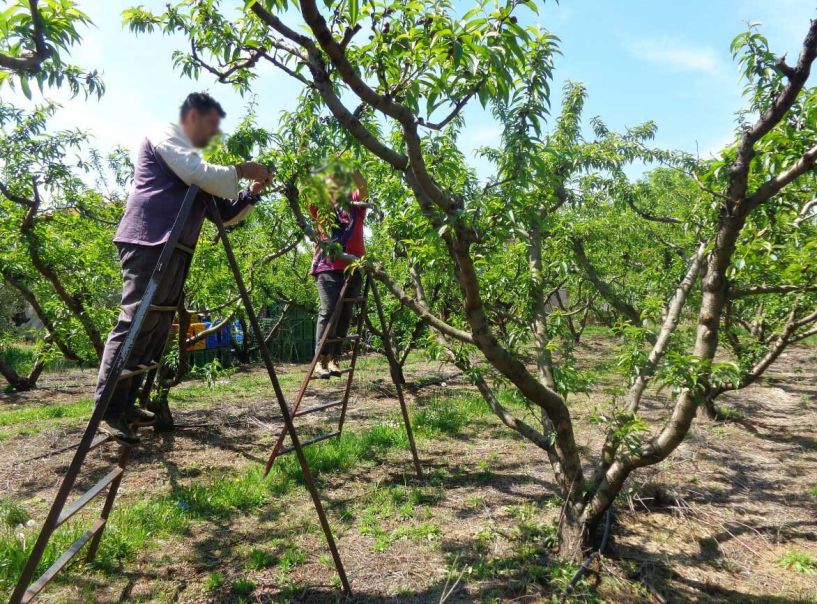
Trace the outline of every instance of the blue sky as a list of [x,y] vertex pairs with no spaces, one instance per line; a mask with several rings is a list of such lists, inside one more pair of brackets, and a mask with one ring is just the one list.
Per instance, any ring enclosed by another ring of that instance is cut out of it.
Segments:
[[[658,123],[657,145],[707,156],[730,140],[734,125],[734,113],[741,105],[741,83],[729,52],[730,41],[750,22],[761,22],[774,50],[796,57],[810,17],[817,17],[814,0],[564,0],[540,3],[540,14],[526,16],[523,21],[540,25],[560,37],[563,55],[557,59],[553,90],[557,97],[564,80],[583,81],[591,94],[586,110],[587,118],[598,114],[612,128],[620,129],[651,119]],[[139,0],[79,0],[80,7],[93,19],[94,27],[83,31],[84,42],[72,52],[72,62],[102,70],[108,93],[101,99],[68,98],[62,91],[45,93],[64,104],[55,125],[59,127],[81,127],[92,132],[100,149],[107,150],[118,144],[134,148],[153,123],[174,119],[180,102],[190,90],[207,89],[217,97],[229,112],[224,128],[228,131],[242,114],[246,101],[230,88],[216,83],[206,75],[197,83],[181,77],[172,69],[171,52],[184,47],[183,39],[158,35],[136,37],[121,26],[121,11]],[[282,109],[292,106],[299,87],[289,77],[265,66],[255,89],[262,126],[275,127]],[[466,152],[498,141],[499,129],[488,114],[473,106],[466,111],[467,125],[461,141]],[[165,0],[141,0],[146,7],[162,8]],[[488,176],[488,166],[474,158],[480,176]],[[4,89],[3,95],[22,103],[21,98]]]

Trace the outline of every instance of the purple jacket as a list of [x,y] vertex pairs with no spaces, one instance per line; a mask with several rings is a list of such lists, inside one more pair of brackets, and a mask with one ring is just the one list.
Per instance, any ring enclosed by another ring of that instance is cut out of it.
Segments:
[[[120,222],[114,239],[114,243],[126,243],[153,246],[166,243],[188,187],[168,166],[156,152],[147,137],[140,146],[134,173],[132,188],[127,200],[125,212]],[[205,216],[205,203],[208,193],[201,192],[195,200],[179,242],[190,247],[195,247]],[[248,189],[239,193],[238,199],[231,201],[213,196],[223,221],[230,221],[249,205],[259,200]]]

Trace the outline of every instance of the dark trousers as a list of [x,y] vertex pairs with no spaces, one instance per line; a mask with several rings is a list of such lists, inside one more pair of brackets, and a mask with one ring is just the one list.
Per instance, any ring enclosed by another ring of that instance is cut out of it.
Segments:
[[[328,271],[320,273],[316,276],[316,283],[320,299],[320,308],[317,321],[316,338],[316,353],[324,332],[328,327],[339,300],[341,290],[347,275],[344,271]],[[334,333],[330,334],[329,338],[342,338],[347,335],[352,317],[354,305],[350,303],[344,303]],[[346,299],[359,296],[362,284],[362,277],[360,272],[355,272],[350,278],[350,283],[345,294]],[[323,353],[335,356],[339,356],[342,352],[343,342],[328,344],[324,347]]]
[[[148,283],[162,251],[163,245],[147,246],[132,244],[117,244],[119,252],[123,280],[120,315],[107,340],[101,362],[96,391],[97,401],[105,386],[107,375],[116,353],[124,341],[131,326],[133,317],[146,289]],[[170,312],[149,312],[146,317],[125,368],[134,369],[139,365],[158,361],[164,349],[173,317]],[[164,306],[176,306],[180,299],[190,262],[189,255],[175,250],[154,298],[152,304]],[[119,382],[109,403],[105,417],[118,417],[135,404],[144,376],[143,374]]]

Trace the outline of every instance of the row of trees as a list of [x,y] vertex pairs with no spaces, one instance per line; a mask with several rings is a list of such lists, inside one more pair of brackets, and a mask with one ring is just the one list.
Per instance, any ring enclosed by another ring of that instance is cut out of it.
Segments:
[[[550,116],[550,86],[558,40],[547,31],[521,26],[516,12],[536,9],[536,2],[483,0],[463,16],[449,2],[374,2],[255,1],[237,13],[223,11],[218,3],[182,0],[155,14],[139,6],[124,11],[126,21],[135,33],[157,30],[182,36],[189,51],[175,54],[176,65],[186,75],[212,74],[218,82],[247,91],[267,63],[298,80],[304,89],[274,133],[257,128],[251,116],[211,154],[218,161],[259,155],[277,165],[279,190],[234,237],[258,303],[271,294],[312,298],[304,273],[309,249],[296,243],[313,232],[303,208],[311,200],[311,173],[339,154],[363,166],[384,216],[373,224],[370,251],[358,265],[386,285],[393,328],[404,349],[421,340],[431,354],[442,355],[464,371],[501,422],[541,448],[566,502],[559,541],[563,555],[577,559],[590,545],[594,532],[632,471],[664,460],[685,438],[698,410],[716,416],[718,396],[755,383],[786,348],[817,333],[817,221],[813,196],[816,89],[807,85],[817,50],[817,23],[809,24],[796,64],[775,57],[761,33],[752,28],[734,40],[733,51],[745,78],[747,107],[740,111],[734,142],[712,161],[654,148],[652,122],[616,133],[599,118],[583,118],[587,90],[573,82],[564,88],[558,115]],[[0,229],[13,247],[0,253],[5,283],[22,283],[40,303],[54,347],[90,361],[115,305],[110,287],[97,287],[93,279],[116,271],[108,238],[123,198],[76,172],[83,169],[97,175],[128,173],[121,154],[68,166],[64,158],[81,133],[44,133],[49,108],[42,108],[40,127],[27,115],[8,109],[2,137],[25,158],[18,168],[3,152]],[[569,400],[593,388],[594,375],[582,369],[581,335],[590,320],[615,327],[622,394],[597,413],[604,443],[596,450],[580,451]],[[488,180],[478,180],[461,151],[462,111],[470,103],[481,103],[504,129],[500,146],[480,150],[495,168]],[[189,298],[199,305],[219,306],[233,299],[232,287],[210,233],[202,239]],[[650,425],[639,411],[650,386],[668,387],[671,394],[660,422]],[[654,166],[644,178],[634,181],[626,173],[634,163]],[[48,171],[50,148],[61,172]],[[73,243],[68,235],[76,228],[89,229]],[[289,250],[285,263],[273,250]]]

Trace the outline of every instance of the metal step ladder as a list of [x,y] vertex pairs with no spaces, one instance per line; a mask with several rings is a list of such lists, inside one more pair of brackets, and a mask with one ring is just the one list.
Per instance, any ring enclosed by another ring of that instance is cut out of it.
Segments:
[[[97,433],[118,381],[146,373],[155,375],[159,361],[146,365],[128,367],[130,357],[146,316],[153,312],[175,312],[176,307],[153,305],[153,300],[162,281],[172,256],[177,250],[192,255],[194,250],[178,242],[194,203],[206,203],[209,217],[215,223],[254,335],[258,342],[263,342],[263,335],[214,198],[206,193],[199,200],[199,187],[191,186],[187,190],[180,209],[143,296],[132,319],[131,328],[113,359],[106,384],[98,399],[85,430],[10,599],[10,604],[24,604],[32,601],[57,574],[89,543],[86,559],[90,561],[94,559],[128,461],[132,448],[123,444],[117,466],[87,491],[66,507],[69,497],[89,452],[113,440],[111,436]],[[312,499],[336,567],[343,590],[349,594],[350,587],[336,544],[300,441],[294,428],[291,415],[275,371],[272,359],[266,346],[260,346],[261,356],[268,373],[290,439],[301,466],[305,483]],[[107,494],[98,518],[36,581],[32,581],[49,542],[56,529],[107,490]]]

